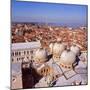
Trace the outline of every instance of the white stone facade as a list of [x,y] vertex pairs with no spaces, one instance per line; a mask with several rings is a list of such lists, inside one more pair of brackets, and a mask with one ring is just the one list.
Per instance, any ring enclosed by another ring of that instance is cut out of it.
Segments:
[[41,46],[40,42],[32,42],[28,43],[20,43],[12,44],[12,50],[11,55],[12,63],[23,62],[25,62],[33,60],[33,56],[36,50],[41,47]]

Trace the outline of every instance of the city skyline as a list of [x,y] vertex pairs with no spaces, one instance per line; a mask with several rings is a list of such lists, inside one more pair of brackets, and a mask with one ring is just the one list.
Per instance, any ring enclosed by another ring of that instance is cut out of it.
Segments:
[[55,23],[57,25],[76,27],[83,26],[87,26],[87,6],[85,5],[80,5],[66,4],[50,3],[33,2],[19,2],[21,1],[12,0],[12,22],[38,22],[42,23],[40,22],[45,23]]

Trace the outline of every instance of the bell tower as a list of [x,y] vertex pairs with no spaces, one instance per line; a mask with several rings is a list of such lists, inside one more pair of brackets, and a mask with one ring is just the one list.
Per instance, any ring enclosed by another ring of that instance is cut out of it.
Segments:
[[22,79],[23,89],[33,88],[35,85],[35,84],[39,82],[39,80],[43,77],[41,75],[37,73],[37,70],[33,67],[32,63],[28,62],[23,62],[22,65]]
[[24,90],[26,88],[32,88],[34,84],[34,79],[32,75],[31,70],[30,63],[26,62],[23,62],[21,68],[22,66],[22,82]]

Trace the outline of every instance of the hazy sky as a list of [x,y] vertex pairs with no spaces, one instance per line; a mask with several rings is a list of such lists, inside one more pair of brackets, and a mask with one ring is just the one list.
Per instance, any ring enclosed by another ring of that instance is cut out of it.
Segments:
[[81,26],[86,25],[87,10],[87,6],[83,5],[75,5],[59,4],[51,3],[53,4],[47,3],[31,2],[20,2],[19,0],[19,2],[15,0],[12,0],[12,21],[15,22],[39,22],[52,23],[56,23],[61,25],[76,26]]

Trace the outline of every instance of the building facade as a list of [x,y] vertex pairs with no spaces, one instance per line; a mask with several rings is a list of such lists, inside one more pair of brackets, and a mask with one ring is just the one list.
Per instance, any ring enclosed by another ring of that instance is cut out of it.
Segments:
[[12,44],[12,48],[11,57],[12,63],[23,62],[33,61],[33,56],[36,50],[40,48],[41,46],[40,42],[38,40],[37,42],[33,42],[23,43],[16,43]]

